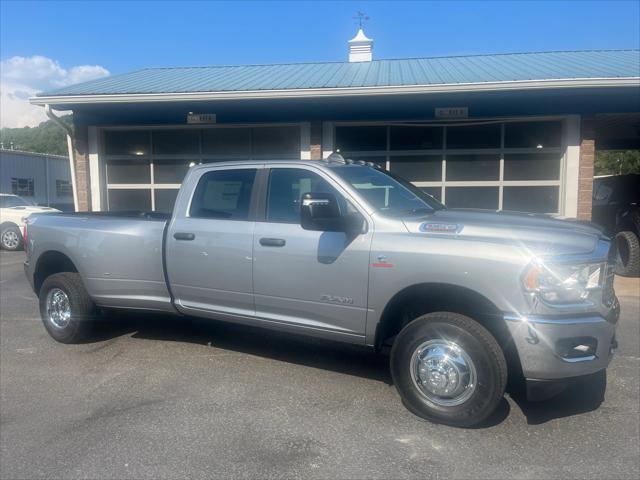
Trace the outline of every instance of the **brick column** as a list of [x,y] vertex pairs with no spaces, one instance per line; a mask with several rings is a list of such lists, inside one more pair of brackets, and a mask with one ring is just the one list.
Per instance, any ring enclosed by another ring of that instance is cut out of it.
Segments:
[[91,185],[89,175],[88,137],[88,128],[76,124],[74,127],[75,136],[74,137],[74,156],[75,164],[76,186],[78,201],[78,211],[90,211],[91,199]]
[[310,123],[310,160],[320,160],[322,157],[322,122],[318,121],[314,121]]
[[593,116],[582,116],[581,120],[580,145],[579,177],[578,188],[578,201],[577,218],[581,220],[591,220],[592,210],[592,197],[595,155],[595,122]]

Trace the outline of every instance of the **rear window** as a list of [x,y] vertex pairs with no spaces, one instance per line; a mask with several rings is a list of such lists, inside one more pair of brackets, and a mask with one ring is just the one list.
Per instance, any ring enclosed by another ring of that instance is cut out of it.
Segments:
[[240,220],[248,220],[252,189],[255,179],[256,169],[235,169],[233,170],[223,170],[208,172],[202,176],[196,188],[189,213],[190,217],[197,218]]

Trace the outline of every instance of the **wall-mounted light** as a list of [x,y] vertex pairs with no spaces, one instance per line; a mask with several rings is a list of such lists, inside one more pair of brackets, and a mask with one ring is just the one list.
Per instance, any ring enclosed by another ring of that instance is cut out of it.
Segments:
[[542,149],[543,147],[543,145],[541,144],[537,144],[536,147],[538,149]]

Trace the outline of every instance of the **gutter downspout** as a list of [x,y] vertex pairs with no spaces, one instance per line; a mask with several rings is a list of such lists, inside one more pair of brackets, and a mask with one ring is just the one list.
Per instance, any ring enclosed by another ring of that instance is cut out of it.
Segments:
[[72,128],[66,124],[58,117],[53,112],[49,104],[45,104],[45,113],[50,119],[64,130],[66,134],[70,169],[72,187],[74,206],[74,210],[78,212],[78,199],[76,183],[74,146],[74,134]]

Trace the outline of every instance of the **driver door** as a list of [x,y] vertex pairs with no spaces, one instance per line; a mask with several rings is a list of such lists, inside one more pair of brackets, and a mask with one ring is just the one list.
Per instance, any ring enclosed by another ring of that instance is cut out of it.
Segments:
[[352,234],[304,230],[300,224],[300,210],[303,194],[308,193],[333,193],[344,211],[353,207],[335,185],[319,171],[308,167],[294,167],[288,166],[272,167],[269,172],[263,219],[255,223],[254,238],[254,297],[257,317],[282,323],[338,334],[362,336],[364,341],[367,305],[369,252],[371,244],[371,228],[364,234]]

